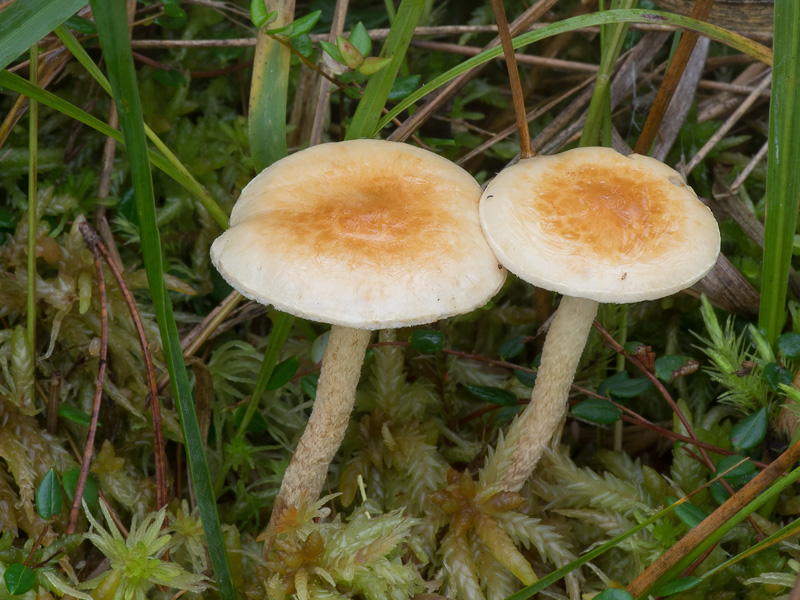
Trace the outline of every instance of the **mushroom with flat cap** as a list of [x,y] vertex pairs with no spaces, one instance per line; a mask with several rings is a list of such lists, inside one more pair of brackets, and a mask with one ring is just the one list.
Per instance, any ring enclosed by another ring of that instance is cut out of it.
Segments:
[[626,303],[660,298],[689,287],[707,273],[716,263],[720,245],[719,227],[711,213],[676,171],[652,158],[638,155],[624,156],[609,148],[582,147],[554,155],[525,159],[501,172],[485,189],[479,209],[483,230],[498,259],[507,269],[529,283],[564,295],[547,335],[530,404],[510,428],[505,441],[514,446],[509,465],[501,477],[500,488],[513,492],[521,488],[564,419],[570,386],[600,302]]
[[482,189],[467,172],[437,154],[404,144],[377,140],[357,140],[313,146],[279,161],[260,173],[243,191],[232,212],[229,229],[212,244],[211,260],[226,280],[244,296],[303,318],[332,324],[311,416],[287,469],[270,523],[287,507],[314,501],[323,487],[329,465],[339,447],[347,427],[364,356],[371,330],[419,325],[470,311],[485,304],[498,290],[505,279],[505,270],[498,264],[481,231],[477,209]]

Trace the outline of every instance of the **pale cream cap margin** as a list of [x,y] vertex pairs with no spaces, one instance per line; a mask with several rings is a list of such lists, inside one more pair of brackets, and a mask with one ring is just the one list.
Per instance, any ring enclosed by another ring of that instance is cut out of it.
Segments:
[[246,297],[309,320],[365,329],[391,328],[427,323],[482,307],[499,289],[507,276],[484,239],[477,214],[481,188],[466,171],[436,154],[406,144],[376,140],[357,140],[313,146],[279,161],[263,171],[247,185],[233,209],[229,229],[212,244],[211,260],[228,283]]
[[502,171],[488,186],[482,196],[479,212],[486,237],[501,263],[510,271],[531,284],[567,295],[605,302],[632,302],[661,298],[690,286],[705,275],[716,263],[720,247],[719,228],[711,212],[685,183],[679,173],[657,160],[639,155],[624,156],[609,148],[579,148],[556,155],[526,159]]

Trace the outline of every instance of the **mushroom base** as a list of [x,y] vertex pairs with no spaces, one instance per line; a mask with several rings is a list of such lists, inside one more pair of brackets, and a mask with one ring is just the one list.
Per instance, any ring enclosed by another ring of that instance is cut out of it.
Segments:
[[598,301],[564,296],[557,311],[547,335],[542,353],[542,357],[530,404],[512,424],[505,438],[507,447],[514,447],[507,469],[500,477],[500,488],[507,491],[518,491],[532,473],[544,451],[560,428],[565,418],[569,391],[592,324],[598,310]]

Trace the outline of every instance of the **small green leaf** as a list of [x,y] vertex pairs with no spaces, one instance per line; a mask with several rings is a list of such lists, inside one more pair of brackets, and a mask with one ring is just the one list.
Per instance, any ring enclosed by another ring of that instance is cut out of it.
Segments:
[[474,396],[486,402],[506,406],[517,406],[517,398],[514,393],[504,389],[490,386],[464,384],[464,387]]
[[85,426],[89,426],[91,422],[91,417],[82,411],[74,407],[60,403],[58,410],[59,417],[76,423]]
[[624,344],[624,350],[630,354],[635,355],[637,347],[646,346],[643,342],[635,341],[629,341]]
[[736,448],[748,449],[759,445],[763,440],[766,434],[768,422],[766,406],[761,409],[743,419],[732,428],[730,436],[731,444]]
[[420,353],[432,353],[440,351],[444,346],[444,335],[438,331],[432,330],[415,330],[411,335],[409,339],[412,347]]
[[184,76],[180,71],[173,69],[164,69],[158,68],[153,71],[153,78],[159,83],[172,87],[179,87],[186,84],[186,80]]
[[348,39],[349,42],[365,57],[370,55],[372,51],[372,44],[371,39],[366,28],[362,22],[358,22],[352,29],[351,33]]
[[778,349],[782,355],[788,358],[800,358],[800,334],[791,332],[789,333],[784,333],[777,338]]
[[392,62],[392,58],[367,57],[357,69],[362,75],[369,76],[374,74],[386,67]]
[[[708,516],[708,513],[701,508],[694,505],[688,502],[685,502],[675,508],[674,513],[679,519],[690,528],[694,528],[696,526]],[[677,502],[677,498],[668,495],[667,499],[670,504]]]
[[740,455],[726,456],[719,460],[716,467],[718,473],[724,472],[738,463],[742,463],[723,476],[723,478],[735,486],[742,485],[748,481],[755,475],[756,469],[755,465],[751,460]]
[[792,373],[785,368],[781,367],[778,363],[772,362],[764,366],[764,376],[769,386],[774,390],[778,390],[780,384],[791,385],[793,380]]
[[312,345],[312,359],[315,363],[319,363],[322,359],[327,345],[330,333],[330,330],[329,330],[317,337],[314,341]]
[[299,361],[297,357],[293,356],[275,366],[275,367],[266,386],[266,390],[275,390],[283,386],[290,381],[297,371],[299,367]]
[[71,17],[64,22],[64,25],[80,33],[88,35],[96,34],[97,30],[95,25],[92,21],[76,15]]
[[263,27],[275,21],[278,15],[277,11],[266,11],[265,0],[251,0],[250,12],[251,16],[251,20],[256,27]]
[[507,360],[515,357],[522,353],[525,349],[524,342],[526,336],[519,335],[521,336],[515,336],[505,341],[501,346],[498,352],[499,355],[502,360]]
[[[63,473],[62,478],[63,487],[70,501],[73,501],[80,473],[80,467],[67,470]],[[83,499],[92,511],[98,507],[98,490],[96,480],[89,474],[84,487]]]
[[324,40],[321,40],[320,43],[324,51],[332,58],[337,62],[343,65],[346,63],[344,59],[336,45],[333,44]]
[[515,368],[514,373],[515,377],[522,383],[528,387],[533,388],[535,384],[536,378],[536,374],[516,369]]
[[403,99],[415,90],[419,85],[421,78],[421,74],[416,74],[414,75],[397,77],[394,82],[388,96],[388,101],[398,101]]
[[361,66],[365,59],[363,55],[355,46],[342,36],[337,36],[336,44],[340,54],[344,60],[344,64],[352,69],[356,69]]
[[33,570],[29,567],[20,563],[13,563],[5,570],[4,577],[6,587],[9,593],[13,595],[19,595],[24,594],[32,589],[35,584],[35,575]]
[[188,17],[186,13],[179,5],[171,3],[163,3],[163,7],[165,15],[170,18],[175,19],[179,19],[184,20]]
[[[247,427],[247,432],[264,432],[269,430],[268,424],[260,412],[255,412],[252,417],[250,422]],[[241,405],[234,411],[233,420],[234,425],[238,428],[241,424],[241,423],[247,410],[247,405]]]
[[576,417],[589,422],[605,425],[613,424],[619,420],[621,416],[621,411],[613,405],[610,401],[597,398],[590,398],[575,405],[571,410],[571,414]]
[[731,496],[731,495],[728,491],[718,479],[712,483],[709,487],[711,498],[719,505],[720,505],[727,501]]
[[37,490],[36,496],[37,512],[43,519],[48,520],[61,512],[62,504],[62,496],[58,476],[52,467],[44,476]]
[[303,35],[292,38],[291,43],[293,48],[304,57],[309,58],[313,55],[313,47],[311,39],[307,33]]
[[689,576],[676,579],[660,587],[653,595],[656,596],[667,596],[692,589],[701,583],[703,579],[693,576]]
[[285,26],[279,28],[267,30],[266,33],[272,35],[283,35],[291,39],[306,35],[315,26],[321,15],[321,10],[317,10],[294,21]]
[[686,365],[692,359],[690,357],[679,355],[664,355],[655,359],[655,373],[658,378],[667,383],[671,383],[674,373]]
[[318,382],[318,377],[313,375],[307,375],[302,378],[301,383],[301,387],[313,401],[316,397]]
[[646,391],[652,387],[652,382],[646,378],[630,378],[627,372],[621,371],[613,375],[600,384],[598,388],[598,394],[606,396],[612,396],[620,398],[632,398],[637,396]]
[[634,596],[625,590],[623,589],[609,588],[600,593],[595,596],[593,600],[634,600]]

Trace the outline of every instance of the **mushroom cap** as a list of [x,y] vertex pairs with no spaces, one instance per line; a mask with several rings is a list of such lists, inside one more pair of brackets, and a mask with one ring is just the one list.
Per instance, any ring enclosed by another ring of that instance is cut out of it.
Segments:
[[720,237],[716,220],[677,171],[652,158],[639,155],[624,156],[609,148],[587,147],[570,150],[557,155],[525,159],[501,172],[488,186],[483,194],[479,209],[481,222],[490,245],[503,265],[518,276],[531,284],[567,295],[605,302],[632,302],[661,298],[690,286],[706,274],[716,262],[720,247]]
[[355,140],[314,146],[283,159],[264,170],[246,186],[231,213],[230,228],[212,244],[211,260],[227,282],[246,297],[306,319],[356,328],[377,329],[421,324],[470,311],[485,304],[498,290],[507,277],[485,240],[477,214],[481,188],[466,171],[436,154],[405,144],[376,140]]

